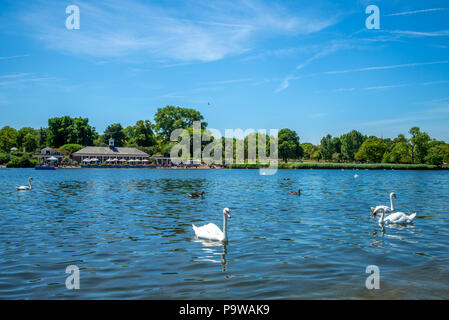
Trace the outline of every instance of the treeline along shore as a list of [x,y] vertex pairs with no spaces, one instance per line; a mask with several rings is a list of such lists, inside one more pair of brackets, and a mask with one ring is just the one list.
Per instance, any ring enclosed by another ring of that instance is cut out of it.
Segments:
[[[207,129],[208,125],[201,113],[195,109],[172,106],[166,106],[157,110],[153,120],[140,120],[131,126],[124,127],[119,123],[110,124],[101,135],[89,123],[88,118],[73,118],[69,116],[50,118],[46,127],[37,128],[25,127],[18,129],[6,126],[0,129],[0,165],[6,167],[34,167],[38,162],[30,156],[46,147],[50,147],[64,155],[63,163],[79,165],[71,161],[70,155],[86,146],[107,146],[110,138],[114,139],[116,147],[134,147],[152,156],[170,156],[170,150],[177,143],[169,140],[171,133],[176,129],[186,129],[191,135],[194,121],[200,121],[202,135],[209,135],[211,142],[214,138]],[[340,136],[325,135],[317,146],[308,142],[301,142],[299,136],[294,130],[287,128],[279,130],[278,137],[279,169],[433,169],[446,169],[449,161],[449,144],[431,137],[418,127],[413,127],[406,133],[400,133],[394,138],[382,138],[365,135],[359,131],[353,130]],[[234,148],[234,160],[237,143],[243,143],[246,160],[248,153],[248,135],[242,141],[236,138],[221,137],[224,155],[226,141],[231,138]],[[227,168],[259,168],[268,166],[264,164],[242,163],[244,164],[229,164]],[[266,136],[267,149],[268,151],[271,137]],[[208,144],[204,142],[203,148]]]

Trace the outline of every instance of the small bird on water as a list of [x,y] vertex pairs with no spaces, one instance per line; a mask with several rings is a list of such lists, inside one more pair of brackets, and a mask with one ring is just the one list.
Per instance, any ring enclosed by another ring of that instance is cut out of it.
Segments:
[[301,192],[300,188],[299,187],[297,192],[294,192],[290,191],[289,193],[293,195],[298,195],[299,196]]
[[203,198],[203,196],[205,193],[206,192],[202,191],[199,193],[185,193],[191,198],[199,198],[199,197]]

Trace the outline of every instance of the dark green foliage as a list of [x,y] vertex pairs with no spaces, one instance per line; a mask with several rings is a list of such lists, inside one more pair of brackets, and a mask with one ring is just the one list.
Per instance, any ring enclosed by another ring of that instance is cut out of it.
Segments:
[[102,137],[103,142],[105,145],[109,145],[109,140],[111,137],[114,139],[114,143],[115,147],[122,147],[125,145],[126,141],[126,136],[122,126],[118,123],[114,124],[112,124],[107,127]]
[[79,117],[80,118],[72,118],[68,116],[58,117],[52,118],[48,120],[48,138],[47,140],[50,146],[55,147],[59,147],[66,144],[92,145],[93,141],[96,136],[95,128],[91,127],[88,123],[88,119]]
[[60,148],[66,151],[70,154],[71,154],[80,150],[84,147],[83,146],[78,144],[66,144],[60,147]]
[[296,159],[300,158],[304,155],[304,151],[301,146],[299,142],[299,137],[296,132],[287,128],[283,128],[285,129],[280,130],[278,134],[278,148],[279,156],[284,160],[282,161],[287,162],[289,158]]
[[204,118],[199,111],[193,109],[177,107],[173,106],[166,106],[166,107],[158,109],[154,119],[155,119],[155,129],[160,137],[166,141],[169,141],[171,133],[176,129],[182,129],[193,128],[193,121],[201,121],[201,128],[204,129],[207,127],[207,123],[202,121]]
[[7,164],[7,168],[31,168],[38,164],[36,159],[33,159],[26,153],[20,157],[12,156],[11,155],[11,159]]
[[0,165],[3,165],[8,163],[11,159],[11,158],[10,154],[2,153],[4,154],[0,154]]
[[366,140],[366,136],[364,136],[359,132],[355,130],[341,136],[340,138],[341,144],[341,153],[344,160],[350,161],[354,161],[355,157],[355,155],[358,151],[363,142]]

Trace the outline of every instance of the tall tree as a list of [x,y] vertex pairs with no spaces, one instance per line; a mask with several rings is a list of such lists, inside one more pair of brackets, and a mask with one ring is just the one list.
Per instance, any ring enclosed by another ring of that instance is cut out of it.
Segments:
[[411,147],[406,138],[403,134],[399,134],[397,138],[393,139],[389,152],[385,152],[382,162],[393,163],[410,163],[411,161],[410,153]]
[[41,127],[38,131],[38,147],[41,148],[45,148],[47,145],[48,141],[49,132],[48,128],[43,128]]
[[311,143],[302,143],[301,146],[303,150],[304,155],[304,159],[311,159],[311,156],[314,151],[314,145]]
[[356,153],[359,149],[362,144],[366,139],[365,135],[364,137],[359,131],[353,130],[352,131],[348,133],[343,135],[340,137],[341,143],[341,152],[343,159],[344,159],[348,161],[353,161]]
[[285,129],[280,130],[278,134],[278,145],[279,155],[283,160],[286,164],[289,158],[299,158],[303,156],[304,152],[299,142],[299,137],[296,132],[287,128],[283,128]]
[[124,129],[124,132],[128,139],[130,138],[128,142],[131,144],[135,144],[138,146],[147,147],[155,145],[156,141],[154,133],[152,128],[153,126],[149,120],[138,120],[135,126]]
[[0,130],[0,151],[6,152],[9,153],[12,147],[17,147],[17,138],[18,134],[17,130],[8,126],[6,126],[1,129]]
[[38,141],[37,136],[31,133],[27,133],[29,134],[26,134],[22,141],[22,148],[26,148],[24,149],[28,152],[33,152],[37,149],[38,145]]
[[166,141],[169,141],[171,133],[176,129],[182,129],[193,128],[193,121],[201,121],[201,128],[204,129],[207,127],[207,123],[202,121],[204,118],[199,111],[192,109],[188,108],[184,108],[172,106],[166,106],[166,107],[158,109],[155,115],[155,129],[160,136]]
[[52,118],[48,120],[48,142],[54,147],[59,147],[65,144],[72,143],[70,144],[92,145],[95,137],[95,128],[91,127],[88,123],[88,119],[79,117],[80,118],[72,118],[68,116],[58,117]]
[[125,144],[126,140],[126,136],[123,130],[122,124],[116,123],[108,126],[104,132],[103,136],[103,142],[108,146],[108,142],[111,137],[114,139],[115,146],[118,147],[123,147]]
[[381,162],[382,159],[387,149],[386,143],[381,139],[373,137],[364,141],[359,150],[355,155],[355,159],[361,161],[365,161],[377,163]]
[[423,163],[428,151],[429,147],[430,138],[428,134],[424,132],[421,132],[419,127],[412,127],[409,131],[409,132],[412,136],[410,140],[410,141],[412,145],[411,151],[411,155],[412,163],[415,163],[416,159],[419,163]]
[[332,136],[329,134],[327,135],[321,139],[320,149],[321,151],[321,155],[324,160],[331,160],[332,158],[332,156],[335,151],[334,145],[332,142]]
[[[18,129],[17,142],[17,147],[21,150],[25,147],[27,151],[33,151],[34,151],[35,147],[31,150],[29,148],[29,147],[33,147],[33,143],[31,137],[37,137],[37,132],[34,128],[28,127],[24,127],[19,130]],[[26,135],[27,137],[28,135],[28,147],[24,145]]]

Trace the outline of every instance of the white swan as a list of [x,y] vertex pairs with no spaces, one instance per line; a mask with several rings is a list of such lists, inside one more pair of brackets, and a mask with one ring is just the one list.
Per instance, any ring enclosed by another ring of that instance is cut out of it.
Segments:
[[228,208],[224,208],[223,211],[223,231],[219,230],[221,229],[216,225],[212,223],[199,227],[196,227],[193,223],[192,226],[196,236],[199,238],[211,240],[226,241],[227,239],[227,218],[231,218]]
[[15,188],[19,191],[22,190],[31,190],[32,186],[31,185],[31,181],[34,179],[30,177],[28,180],[29,184],[28,186],[20,186]]
[[384,210],[384,213],[390,213],[394,211],[394,203],[393,198],[397,198],[396,194],[393,192],[391,192],[390,195],[390,207],[384,205],[380,205],[375,207],[371,207],[371,214],[372,214],[377,211],[381,209]]
[[375,210],[372,214],[374,220],[378,211],[379,213],[380,211],[379,225],[387,225],[392,224],[399,225],[408,224],[412,223],[415,217],[416,217],[416,213],[414,213],[410,215],[408,215],[403,212],[396,212],[391,214],[385,218],[385,212],[386,211],[381,208],[377,209],[379,210]]

